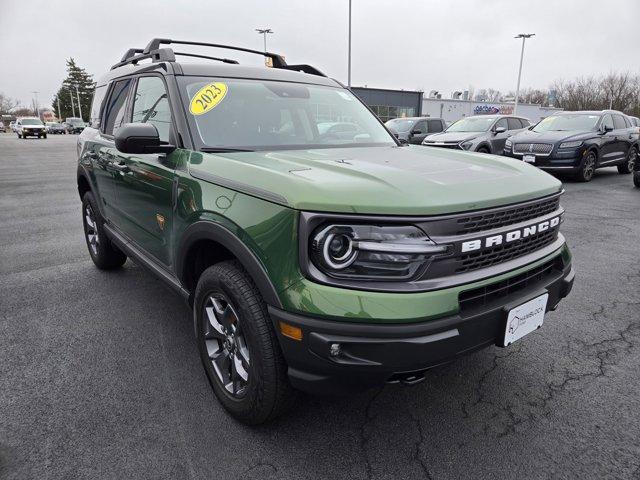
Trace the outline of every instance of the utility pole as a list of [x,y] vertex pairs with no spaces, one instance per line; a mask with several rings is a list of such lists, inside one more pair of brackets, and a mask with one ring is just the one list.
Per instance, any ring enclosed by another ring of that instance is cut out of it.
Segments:
[[57,104],[57,114],[59,122],[61,119],[62,121],[62,115],[60,107],[60,102],[59,95],[56,96]]
[[352,33],[351,35],[352,29],[352,0],[349,0],[348,24],[348,87],[351,88],[351,39]]
[[40,92],[36,91],[31,92],[35,95],[35,109],[36,115],[39,119],[40,117],[39,110],[38,93]]
[[265,28],[261,29],[256,27],[255,31],[260,34],[263,35],[264,47],[264,51],[266,54],[267,50],[267,41],[266,43],[267,34],[271,34],[275,33],[269,28]]
[[72,111],[73,117],[75,117],[75,111],[73,97],[71,89],[69,91],[71,101]]
[[76,91],[77,95],[78,106],[79,110],[79,115],[82,121],[83,120],[84,122],[82,115],[81,104],[79,95],[78,84],[75,84]]
[[521,78],[524,50],[525,44],[525,40],[536,35],[532,33],[533,34],[519,34],[513,38],[519,39],[517,38],[522,38],[522,44],[518,76],[516,92],[514,110],[513,115],[517,114],[517,110],[519,98],[519,94]]

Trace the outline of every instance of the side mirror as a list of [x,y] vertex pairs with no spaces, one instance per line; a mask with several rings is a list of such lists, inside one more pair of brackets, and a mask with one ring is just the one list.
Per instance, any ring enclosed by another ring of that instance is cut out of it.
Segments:
[[422,134],[422,131],[420,130],[413,130],[410,132],[414,135],[418,135]]
[[400,144],[405,145],[409,143],[405,138],[399,138],[398,136],[398,140]]
[[496,134],[503,133],[507,131],[507,128],[503,126],[497,126],[496,128],[495,126],[494,133]]
[[170,153],[177,148],[173,145],[161,143],[157,129],[153,124],[147,123],[128,123],[119,128],[115,134],[115,143],[117,150],[123,153],[136,154],[165,153]]
[[608,125],[604,125],[603,128],[603,132],[606,133],[612,131],[614,128],[612,126]]

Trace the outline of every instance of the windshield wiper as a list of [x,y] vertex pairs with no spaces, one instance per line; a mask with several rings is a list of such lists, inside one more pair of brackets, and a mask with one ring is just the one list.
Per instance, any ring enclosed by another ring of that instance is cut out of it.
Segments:
[[202,152],[209,153],[217,153],[238,152],[252,152],[255,150],[247,149],[236,148],[214,147],[204,147],[200,149]]

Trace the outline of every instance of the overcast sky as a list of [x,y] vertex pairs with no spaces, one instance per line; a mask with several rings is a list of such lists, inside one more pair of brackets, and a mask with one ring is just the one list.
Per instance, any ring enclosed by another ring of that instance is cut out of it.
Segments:
[[[554,79],[606,73],[615,69],[640,73],[640,0],[353,0],[352,85],[401,89],[438,90],[448,96],[452,90],[494,88],[505,92],[515,89],[521,44],[512,37],[519,32],[537,34],[526,46],[522,86],[547,88]],[[270,27],[276,32],[268,37],[268,49],[283,54],[290,63],[310,63],[332,77],[347,83],[348,0],[237,0],[233,1],[195,0],[45,0],[0,0],[0,91],[29,105],[33,90],[38,90],[41,104],[48,104],[65,76],[65,59],[71,57],[97,78],[122,56],[127,47],[142,47],[154,36],[215,42],[262,49],[262,38],[253,30],[257,27]]]

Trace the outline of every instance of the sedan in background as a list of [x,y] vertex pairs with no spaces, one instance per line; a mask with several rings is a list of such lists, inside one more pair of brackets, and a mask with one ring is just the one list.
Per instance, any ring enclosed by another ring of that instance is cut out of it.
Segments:
[[68,133],[81,133],[84,129],[86,125],[84,121],[80,118],[74,117],[70,117],[65,119],[65,123]]
[[4,133],[6,132],[6,128],[3,122],[0,122],[0,132]]
[[47,133],[52,134],[66,134],[67,132],[67,128],[64,124],[55,122],[46,122],[45,124]]
[[427,135],[441,132],[446,128],[444,120],[440,118],[412,117],[398,118],[387,121],[385,125],[394,136],[404,143],[421,145]]
[[633,172],[639,149],[639,136],[628,117],[621,112],[610,110],[603,111],[588,111],[562,112],[545,118],[532,128],[512,137],[505,146],[505,155],[523,160],[549,172],[572,174],[577,181],[587,182],[592,179],[596,169],[601,167],[616,166],[620,174],[628,174]]
[[529,127],[531,123],[526,119],[521,117],[498,115],[480,115],[462,118],[451,125],[442,133],[427,136],[422,144],[426,146],[457,149],[500,155],[503,151],[507,139],[513,135]]

